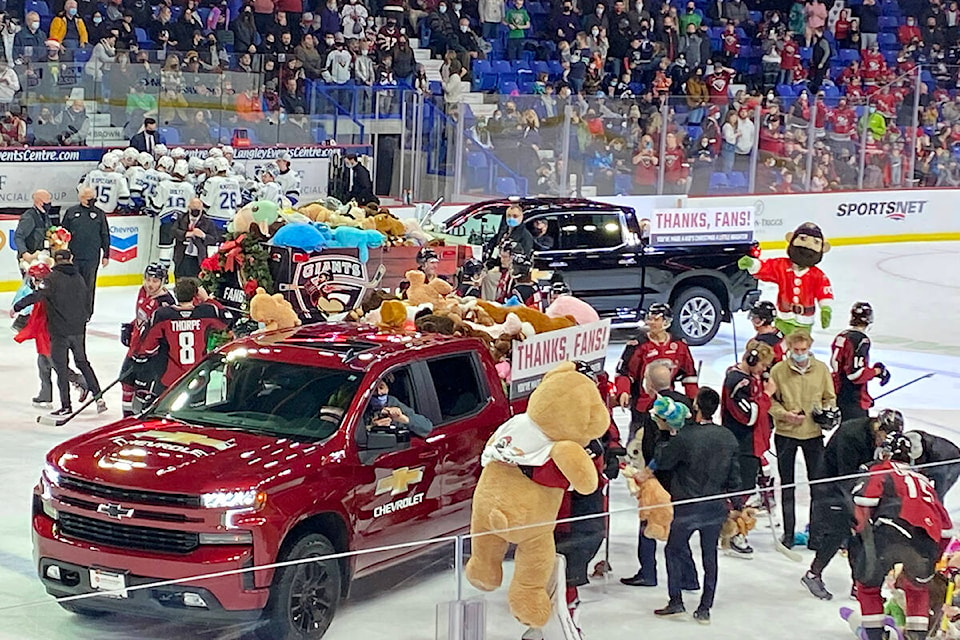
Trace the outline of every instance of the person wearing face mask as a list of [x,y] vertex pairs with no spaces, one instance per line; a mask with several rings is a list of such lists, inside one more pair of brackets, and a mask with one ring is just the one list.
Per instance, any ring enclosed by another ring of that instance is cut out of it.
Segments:
[[817,359],[811,351],[813,340],[806,329],[797,329],[785,338],[786,358],[772,367],[769,375],[775,389],[771,398],[770,415],[774,423],[774,442],[776,450],[778,470],[782,486],[783,544],[789,548],[793,545],[796,522],[794,488],[797,451],[803,451],[808,480],[821,478],[823,461],[824,441],[823,429],[835,427],[834,414],[837,399],[831,374],[826,364]]
[[190,198],[186,215],[178,217],[172,230],[174,240],[173,257],[175,279],[198,277],[200,270],[200,262],[208,256],[208,247],[213,247],[219,242],[220,234],[216,224],[205,214],[204,205],[201,198]]
[[388,374],[376,383],[366,411],[364,422],[367,426],[367,432],[383,431],[395,433],[401,430],[406,430],[421,438],[429,437],[434,424],[426,417],[417,413],[390,393],[390,387],[395,381],[393,374]]
[[78,16],[77,0],[67,0],[61,13],[54,17],[51,23],[49,37],[63,44],[66,50],[72,53],[77,46],[86,47],[90,41],[84,20]]
[[74,254],[74,264],[86,283],[90,296],[90,309],[93,310],[94,306],[97,273],[99,267],[106,267],[109,261],[110,245],[109,227],[106,214],[94,205],[96,193],[91,187],[81,187],[78,194],[80,204],[69,208],[63,215],[62,226],[71,233],[70,248]]
[[580,29],[580,22],[579,17],[573,11],[573,6],[571,2],[567,1],[562,5],[561,13],[555,16],[553,20],[553,30],[558,41],[574,42],[577,33]]
[[238,19],[233,20],[230,25],[230,29],[234,36],[234,51],[239,52],[248,52],[251,46],[255,46],[257,35],[257,30],[254,19],[252,7],[248,5],[243,8]]
[[21,215],[14,233],[14,241],[17,251],[17,263],[30,262],[36,258],[36,254],[44,248],[46,232],[48,228],[59,223],[51,214],[51,196],[49,192],[43,189],[35,191],[32,195],[32,207],[28,209]]
[[583,28],[586,33],[592,33],[594,28],[603,29],[608,32],[610,24],[606,11],[606,7],[602,3],[596,5],[595,9],[583,19]]
[[13,45],[14,59],[27,59],[39,61],[44,59],[47,51],[46,46],[47,36],[41,28],[39,14],[32,11],[25,14],[25,28],[17,32],[14,38]]

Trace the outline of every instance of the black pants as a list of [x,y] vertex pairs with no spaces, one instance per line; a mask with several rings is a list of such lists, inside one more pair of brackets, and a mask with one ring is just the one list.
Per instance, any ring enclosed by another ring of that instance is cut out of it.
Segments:
[[90,312],[93,312],[95,297],[96,282],[99,265],[99,260],[84,260],[75,258],[74,263],[78,271],[83,278],[87,285],[90,299]]
[[674,510],[674,516],[665,550],[668,579],[668,593],[671,602],[682,602],[682,590],[686,578],[684,574],[686,566],[692,556],[689,544],[690,539],[694,532],[699,532],[704,576],[699,609],[709,609],[713,606],[716,589],[718,571],[717,564],[717,549],[724,512],[723,506],[709,503],[677,505]]
[[844,421],[852,419],[867,417],[868,415],[868,411],[860,406],[859,399],[848,402],[839,401],[838,406],[841,412],[842,420]]
[[[605,536],[605,518],[597,517],[558,525],[564,528],[555,532],[556,551],[566,558],[566,586],[578,587],[588,583],[588,565],[599,549]],[[572,491],[570,497],[570,518],[602,513],[604,509],[603,490],[597,489],[594,493],[585,496]]]
[[[738,457],[738,461],[740,470],[740,491],[752,491],[756,486],[760,468],[760,459],[754,455],[741,452]],[[748,495],[744,495],[733,498],[733,502],[738,508],[742,508],[750,496]]]
[[851,481],[837,481],[811,486],[811,514],[809,547],[817,551],[811,567],[813,573],[820,575],[836,554],[849,541],[853,520],[852,486]]
[[822,436],[817,438],[801,440],[775,434],[774,441],[778,459],[778,467],[782,488],[782,510],[785,535],[789,536],[794,534],[796,525],[795,506],[795,489],[786,487],[795,483],[795,463],[798,449],[802,450],[807,470],[808,480],[814,480],[820,477],[824,449]]
[[61,336],[51,335],[51,358],[54,370],[57,375],[57,384],[62,408],[70,408],[71,404],[69,384],[70,380],[69,353],[73,353],[74,361],[84,378],[88,389],[95,395],[99,394],[101,390],[98,381],[85,353],[85,334],[69,336]]
[[174,274],[176,279],[187,278],[195,278],[199,276],[200,270],[200,262],[197,256],[184,255],[182,259],[174,265]]
[[41,402],[52,402],[52,378],[53,364],[50,357],[40,354],[39,353],[37,359],[38,371],[41,385],[39,393],[37,397]]

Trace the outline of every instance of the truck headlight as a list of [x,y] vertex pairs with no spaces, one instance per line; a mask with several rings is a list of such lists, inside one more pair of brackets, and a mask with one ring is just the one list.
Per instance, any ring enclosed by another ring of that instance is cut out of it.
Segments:
[[266,500],[266,494],[253,489],[246,491],[234,491],[236,492],[222,491],[202,494],[201,501],[204,508],[217,509],[250,508],[258,508],[262,506]]
[[52,465],[48,464],[44,464],[42,471],[42,475],[50,484],[55,486],[59,485],[60,479],[60,474],[58,470]]

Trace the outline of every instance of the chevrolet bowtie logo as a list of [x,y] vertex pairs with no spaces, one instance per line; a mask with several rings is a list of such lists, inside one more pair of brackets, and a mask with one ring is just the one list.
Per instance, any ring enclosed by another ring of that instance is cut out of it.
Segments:
[[158,441],[172,443],[187,445],[200,445],[210,447],[222,451],[230,448],[230,442],[215,439],[198,433],[188,432],[170,432],[155,430],[137,433],[135,437],[151,438]]
[[125,508],[117,504],[100,504],[97,508],[97,512],[111,518],[119,520],[123,518],[128,518],[134,515],[134,508]]
[[392,471],[391,474],[380,479],[377,484],[375,495],[380,495],[388,492],[392,495],[396,495],[407,491],[409,485],[417,483],[422,480],[424,467],[420,467],[412,469],[408,467],[403,467]]

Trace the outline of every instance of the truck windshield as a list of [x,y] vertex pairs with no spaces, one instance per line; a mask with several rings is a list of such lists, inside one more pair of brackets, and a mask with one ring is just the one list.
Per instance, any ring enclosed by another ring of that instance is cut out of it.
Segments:
[[361,381],[361,375],[356,372],[261,359],[242,349],[225,354],[217,354],[205,360],[170,389],[151,412],[152,417],[169,418],[189,423],[241,429],[285,437],[319,440],[328,438],[338,430]]

